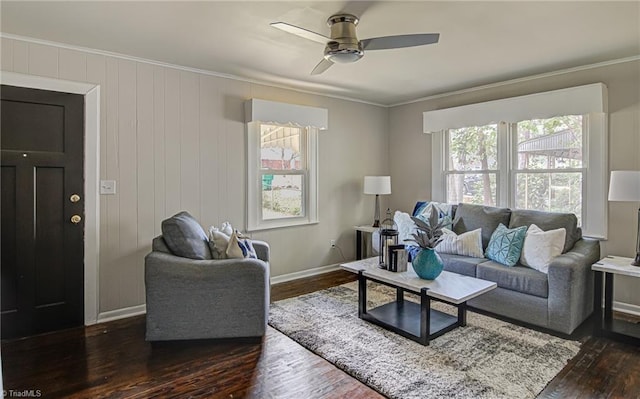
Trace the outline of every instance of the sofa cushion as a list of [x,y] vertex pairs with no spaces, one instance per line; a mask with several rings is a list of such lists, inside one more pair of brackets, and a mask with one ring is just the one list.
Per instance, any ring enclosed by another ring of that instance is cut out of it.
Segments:
[[486,249],[485,256],[490,259],[510,267],[518,263],[521,255],[525,236],[527,231],[527,227],[523,226],[512,229],[508,229],[504,224],[500,223],[492,235],[489,244]]
[[483,251],[487,248],[489,242],[492,234],[499,224],[509,225],[509,221],[511,214],[511,210],[507,208],[501,208],[470,204],[460,203],[456,210],[452,229],[456,234],[460,234],[480,228],[482,229],[482,235]]
[[207,259],[212,259],[211,253],[209,247],[207,235],[198,222],[186,211],[183,211],[161,222],[162,234],[166,244],[173,254],[180,257],[202,260]]
[[562,252],[565,253],[569,251],[581,237],[581,231],[577,226],[577,218],[574,214],[568,213],[559,213],[530,210],[513,210],[509,224],[510,228],[535,224],[544,231],[554,230],[561,228],[565,228],[566,232],[564,247]]
[[474,258],[465,256],[450,254],[439,253],[439,254],[443,261],[444,265],[444,270],[451,272],[469,276],[476,277],[476,266],[480,263],[488,261],[484,258]]
[[494,261],[487,261],[476,266],[476,277],[485,280],[496,282],[499,287],[540,297],[547,298],[549,289],[548,286],[548,279],[547,274],[538,271],[518,264],[512,267],[507,267]]

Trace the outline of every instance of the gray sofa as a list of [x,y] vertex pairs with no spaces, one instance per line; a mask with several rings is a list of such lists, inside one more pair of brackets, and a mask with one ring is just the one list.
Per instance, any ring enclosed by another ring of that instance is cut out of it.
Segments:
[[192,259],[174,255],[163,237],[159,236],[153,240],[152,250],[145,258],[146,316],[146,341],[251,337],[260,337],[265,334],[269,303],[269,245],[261,241],[252,240],[258,259],[247,258],[233,259],[211,259],[210,255],[203,259]]
[[499,287],[468,302],[468,306],[566,334],[570,334],[593,312],[593,274],[590,266],[600,259],[600,250],[599,241],[582,237],[581,230],[577,226],[577,218],[572,214],[555,213],[525,210],[515,210],[466,204],[459,204],[455,210],[452,227],[453,231],[459,234],[482,227],[483,249],[486,249],[492,233],[500,222],[511,228],[535,224],[544,231],[564,227],[567,232],[563,253],[552,261],[547,274],[519,264],[513,267],[508,267],[484,258],[473,258],[457,255],[441,254],[445,270],[496,282]]

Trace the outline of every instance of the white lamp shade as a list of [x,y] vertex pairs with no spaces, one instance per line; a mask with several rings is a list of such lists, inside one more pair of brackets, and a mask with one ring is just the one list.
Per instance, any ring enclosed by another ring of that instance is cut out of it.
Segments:
[[616,201],[635,202],[640,201],[640,171],[611,171],[610,182],[608,197],[608,201]]
[[364,194],[391,194],[391,189],[390,176],[365,176],[364,181]]

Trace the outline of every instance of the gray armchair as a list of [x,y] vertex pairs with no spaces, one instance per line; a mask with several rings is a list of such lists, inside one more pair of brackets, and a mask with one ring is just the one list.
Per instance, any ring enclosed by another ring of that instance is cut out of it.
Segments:
[[259,241],[252,241],[259,259],[216,259],[197,260],[175,256],[168,248],[162,236],[153,239],[152,250],[145,258],[146,311],[146,340],[151,341],[245,337],[259,337],[265,335],[269,303],[269,247],[267,243]]

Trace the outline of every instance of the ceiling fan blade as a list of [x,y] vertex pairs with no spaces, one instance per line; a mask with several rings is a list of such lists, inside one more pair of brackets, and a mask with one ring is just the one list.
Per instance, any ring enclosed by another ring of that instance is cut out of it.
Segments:
[[430,34],[414,34],[391,36],[372,38],[362,40],[361,43],[364,50],[376,50],[400,48],[424,45],[437,43],[439,39],[439,33],[432,33]]
[[269,24],[273,27],[281,30],[322,44],[326,44],[330,39],[330,38],[312,31],[302,28],[283,22],[276,22]]
[[324,72],[330,67],[334,64],[333,62],[324,58],[316,65],[316,67],[312,70],[311,75],[318,75]]

